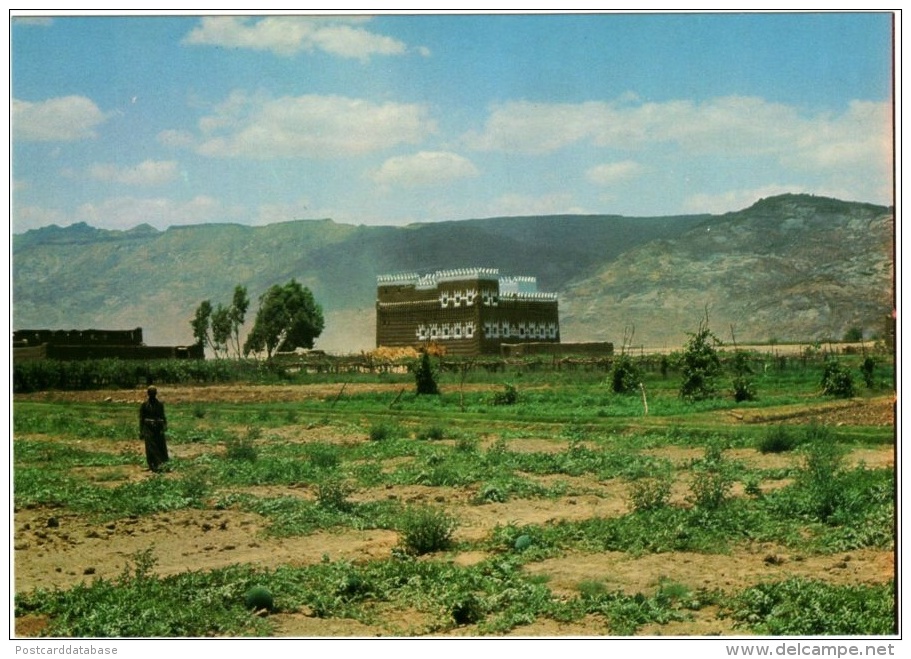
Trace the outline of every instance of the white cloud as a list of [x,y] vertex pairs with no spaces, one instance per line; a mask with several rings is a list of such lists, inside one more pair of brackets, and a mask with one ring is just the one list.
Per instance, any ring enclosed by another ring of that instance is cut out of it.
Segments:
[[146,223],[163,230],[169,226],[246,220],[246,212],[244,208],[226,206],[210,196],[200,195],[188,201],[181,201],[165,198],[146,198],[124,197],[109,198],[99,203],[87,203],[79,206],[72,221],[77,222],[82,221],[98,228],[121,229],[129,229],[141,224]]
[[214,114],[203,118],[199,123],[204,136],[197,152],[210,157],[243,157],[257,159],[288,157],[326,158],[366,153],[402,144],[417,143],[436,130],[436,125],[427,115],[424,106],[391,102],[380,104],[348,97],[308,95],[270,100],[235,92]]
[[637,162],[629,160],[607,163],[595,166],[587,170],[586,175],[589,181],[597,185],[607,186],[611,185],[638,177],[645,171],[645,167]]
[[332,17],[320,17],[272,16],[255,20],[247,18],[227,16],[204,17],[200,24],[187,35],[184,42],[193,45],[209,45],[270,51],[279,56],[290,56],[302,51],[320,50],[336,56],[366,60],[373,55],[401,55],[407,51],[406,45],[398,40],[350,25],[364,21]]
[[592,136],[594,127],[608,119],[609,105],[602,103],[562,104],[533,103],[522,101],[508,103],[494,108],[489,117],[483,132],[466,134],[465,141],[472,148],[487,151],[500,151],[535,154],[551,152]]
[[474,177],[479,174],[478,170],[470,160],[457,154],[449,152],[431,152],[424,151],[411,155],[394,157],[386,160],[378,170],[373,173],[372,177],[375,182],[386,185],[432,185],[445,183],[464,178]]
[[194,146],[196,141],[194,137],[189,131],[169,129],[160,132],[156,137],[157,141],[164,146],[172,148],[189,148]]
[[134,166],[123,166],[111,164],[94,164],[89,169],[90,177],[97,180],[114,182],[128,185],[149,186],[161,185],[175,180],[178,176],[178,166],[176,161],[159,161],[147,160]]
[[680,99],[661,103],[643,103],[628,98],[615,102],[590,102],[578,104],[511,102],[493,108],[482,131],[467,134],[464,141],[474,149],[538,154],[551,152],[576,143],[587,143],[599,147],[619,149],[639,149],[653,145],[675,145],[686,154],[722,154],[726,156],[769,156],[786,165],[817,169],[838,168],[891,160],[890,104],[854,101],[843,113],[821,112],[810,114],[788,105],[768,102],[760,98],[732,96],[713,99],[700,103]]
[[89,98],[74,95],[54,98],[38,102],[32,102],[13,99],[11,120],[14,138],[19,140],[36,141],[74,141],[96,137],[95,129],[108,118]]

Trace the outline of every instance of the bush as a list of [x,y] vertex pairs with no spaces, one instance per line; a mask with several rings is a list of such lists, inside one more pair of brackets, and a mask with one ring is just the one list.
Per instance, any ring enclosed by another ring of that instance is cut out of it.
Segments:
[[778,425],[769,428],[761,438],[758,443],[757,448],[762,454],[787,452],[792,450],[799,444],[799,440],[787,426],[782,425]]
[[748,378],[740,376],[741,377],[735,377],[732,382],[733,396],[736,402],[752,401],[756,400],[757,396],[754,383]]
[[821,385],[824,394],[841,398],[849,398],[855,394],[853,379],[851,372],[836,359],[830,359],[825,363]]
[[726,499],[733,485],[734,480],[730,465],[724,457],[721,446],[713,442],[706,447],[704,458],[694,465],[694,473],[690,488],[691,493],[690,500],[696,507],[713,510],[719,508]]
[[492,401],[493,405],[515,405],[518,401],[518,391],[514,385],[508,383],[504,385],[504,390],[495,394]]
[[425,440],[442,440],[445,436],[445,432],[442,426],[434,425],[421,430],[418,434],[418,439]]
[[611,374],[611,387],[613,392],[621,394],[628,394],[637,392],[642,379],[640,370],[629,355],[621,354],[614,363]]
[[413,555],[422,555],[433,552],[448,549],[452,544],[452,535],[457,526],[457,521],[443,510],[429,506],[419,506],[407,510],[402,517],[399,530],[401,537],[401,543],[406,552]]
[[352,504],[346,499],[354,490],[345,483],[338,479],[331,478],[324,481],[317,486],[317,501],[318,505],[326,509],[333,510],[339,512],[346,512],[352,509]]
[[863,340],[863,329],[857,326],[851,326],[845,333],[843,337],[843,342],[849,342],[854,343],[859,342]]
[[662,476],[641,478],[631,481],[629,494],[630,504],[633,510],[637,512],[649,511],[667,506],[670,498],[673,481],[672,474]]
[[416,393],[419,395],[439,395],[439,391],[436,374],[431,364],[429,354],[424,352],[415,369]]
[[808,445],[803,470],[798,478],[798,486],[807,493],[810,500],[811,512],[815,518],[826,523],[839,508],[843,502],[845,495],[841,477],[843,473],[844,451],[833,441],[817,440]]
[[688,401],[694,401],[705,400],[714,396],[717,390],[716,379],[721,373],[721,362],[716,348],[722,343],[710,330],[706,319],[701,322],[698,331],[691,335],[682,355],[682,380],[679,393],[681,398]]
[[874,358],[870,356],[866,356],[862,362],[860,368],[863,380],[866,387],[872,389],[874,386],[874,380],[875,362]]
[[764,583],[748,588],[735,597],[727,607],[732,618],[741,625],[748,627],[758,634],[773,636],[877,636],[897,633],[895,612],[894,583],[877,584],[839,585],[793,577],[785,581]]
[[243,461],[256,462],[258,455],[258,451],[251,438],[247,437],[245,438],[233,438],[227,442],[226,451],[226,456],[229,460],[236,461]]
[[369,431],[369,438],[373,441],[381,441],[389,439],[394,436],[396,430],[394,426],[385,423],[373,424]]
[[332,469],[338,466],[341,460],[338,449],[332,445],[316,443],[318,444],[311,444],[306,447],[306,452],[311,463],[316,467],[322,469]]

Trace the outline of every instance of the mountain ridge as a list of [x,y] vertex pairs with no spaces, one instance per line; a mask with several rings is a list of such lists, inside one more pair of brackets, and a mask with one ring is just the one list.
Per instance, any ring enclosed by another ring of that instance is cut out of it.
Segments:
[[185,344],[193,340],[189,322],[201,300],[227,303],[236,284],[246,285],[252,302],[247,324],[251,326],[258,296],[271,285],[294,278],[310,288],[327,313],[327,328],[316,346],[336,352],[353,352],[373,348],[375,283],[377,274],[477,266],[499,268],[504,275],[536,275],[540,289],[559,293],[563,340],[621,340],[628,328],[635,327],[636,343],[680,345],[708,307],[712,324],[750,340],[836,338],[848,326],[857,325],[874,334],[879,318],[891,310],[894,269],[894,211],[887,207],[807,195],[779,195],[732,213],[633,218],[616,215],[516,216],[414,224],[401,227],[342,224],[329,219],[295,220],[259,226],[238,224],[186,225],[160,230],[141,225],[125,231],[97,229],[83,223],[63,228],[54,226],[13,235],[13,329],[40,327],[52,329],[142,327],[148,344]]

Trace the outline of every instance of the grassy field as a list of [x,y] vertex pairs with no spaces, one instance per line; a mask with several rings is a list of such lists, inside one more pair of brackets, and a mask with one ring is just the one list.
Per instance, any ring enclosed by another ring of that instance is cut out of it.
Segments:
[[295,375],[275,384],[158,385],[169,419],[170,468],[164,475],[147,472],[136,431],[142,388],[17,393],[13,409],[15,618],[18,636],[535,636],[886,635],[895,633],[895,434],[891,360],[879,358],[869,388],[860,383],[859,358],[843,361],[859,383],[850,399],[823,395],[821,363],[773,360],[750,369],[756,400],[734,401],[730,375],[721,376],[716,397],[688,402],[679,396],[681,375],[673,369],[645,369],[641,388],[627,394],[614,393],[610,372],[587,368],[451,371],[438,374],[440,396],[417,396],[411,373]]

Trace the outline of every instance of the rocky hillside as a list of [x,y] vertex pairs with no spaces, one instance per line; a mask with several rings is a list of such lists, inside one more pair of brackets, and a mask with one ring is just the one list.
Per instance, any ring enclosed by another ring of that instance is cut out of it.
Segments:
[[711,324],[721,338],[729,338],[732,324],[738,340],[805,339],[841,336],[849,326],[861,326],[870,334],[881,330],[881,316],[891,310],[893,214],[888,208],[802,195],[786,195],[761,201],[747,209],[731,214],[648,218],[609,216],[561,216],[485,219],[394,227],[372,227],[338,224],[330,220],[303,220],[257,227],[230,224],[185,226],[159,231],[145,225],[124,232],[95,229],[84,224],[44,228],[13,237],[13,328],[143,328],[147,343],[154,345],[189,343],[192,339],[189,321],[201,299],[227,303],[236,284],[246,285],[253,301],[271,285],[294,277],[311,289],[326,311],[327,327],[317,346],[338,353],[373,348],[375,281],[376,274],[477,266],[498,268],[505,274],[537,275],[541,289],[559,293],[564,340],[622,340],[626,328],[635,327],[635,344],[679,346],[708,308]]
[[801,195],[785,195],[759,201],[750,208],[707,220],[683,235],[638,246],[607,263],[594,275],[572,283],[561,294],[561,312],[564,335],[593,340],[617,340],[634,331],[633,343],[656,347],[680,345],[708,311],[710,325],[720,339],[742,341],[840,339],[850,327],[861,327],[867,336],[883,332],[883,320],[893,307],[892,289],[894,216],[890,208]]

